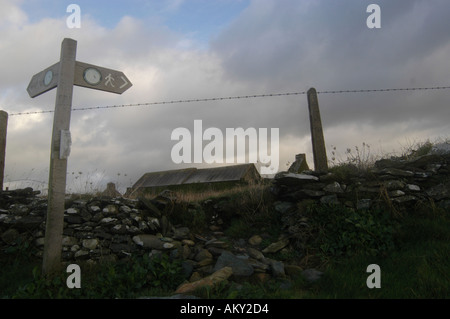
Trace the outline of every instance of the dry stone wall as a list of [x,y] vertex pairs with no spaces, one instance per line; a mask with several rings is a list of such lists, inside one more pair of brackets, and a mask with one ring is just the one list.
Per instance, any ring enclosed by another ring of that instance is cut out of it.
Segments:
[[391,205],[403,210],[425,203],[432,203],[438,207],[449,210],[450,206],[450,154],[432,154],[409,160],[389,159],[380,160],[375,163],[375,167],[365,172],[361,172],[352,165],[344,166],[332,173],[328,172],[322,172],[305,171],[299,174],[288,172],[279,173],[274,180],[275,187],[274,192],[279,200],[287,202],[296,202],[306,199],[313,200],[323,204],[339,204],[358,209],[366,209],[378,206]]
[[377,161],[372,169],[362,172],[350,165],[340,167],[332,173],[305,171],[299,174],[288,172],[280,173],[275,177],[273,191],[277,199],[273,208],[282,215],[283,228],[291,239],[302,238],[301,231],[305,228],[303,214],[298,204],[307,201],[311,203],[345,206],[350,209],[363,210],[371,209],[391,212],[395,214],[411,214],[419,212],[428,213],[432,210],[438,210],[445,213],[450,213],[450,152],[430,154],[412,159],[385,159]]
[[[240,240],[226,238],[220,225],[208,225],[206,233],[197,234],[184,225],[172,225],[166,213],[172,209],[176,201],[173,192],[164,192],[153,200],[106,197],[67,200],[64,216],[63,260],[68,262],[89,261],[114,261],[136,253],[141,254],[147,253],[152,255],[166,252],[172,257],[182,259],[185,275],[192,280],[204,278],[226,267],[231,267],[233,276],[240,277],[256,276],[262,280],[272,277],[281,277],[302,273],[306,276],[312,272],[317,279],[317,271],[307,270],[269,258],[272,254],[289,247],[301,220],[296,209],[299,203],[306,200],[324,204],[344,205],[356,209],[382,208],[387,207],[406,212],[423,204],[431,204],[438,209],[450,212],[450,153],[426,155],[412,160],[382,160],[377,162],[374,168],[363,174],[349,167],[345,171],[323,172],[305,171],[299,174],[288,172],[279,173],[272,182],[271,189],[275,200],[270,210],[281,215],[285,233],[276,241],[262,247],[260,234],[243,234]],[[33,247],[37,257],[42,257],[43,251],[47,201],[29,187],[28,189],[0,192],[0,246],[2,250],[28,243]],[[226,204],[209,200],[204,204],[220,213],[226,210]],[[185,207],[194,211],[197,207]]]
[[[176,202],[174,193],[167,191],[152,200],[103,197],[99,198],[68,200],[64,214],[64,229],[62,243],[62,260],[69,263],[85,262],[116,261],[134,254],[144,254],[155,255],[165,252],[173,258],[183,259],[182,267],[186,278],[195,281],[208,276],[226,267],[230,267],[234,278],[250,277],[254,275],[262,281],[272,277],[284,277],[293,268],[285,267],[283,263],[267,257],[263,254],[275,252],[288,245],[289,241],[285,239],[261,252],[259,246],[262,239],[253,237],[252,241],[240,240],[234,241],[225,237],[219,225],[213,225],[201,234],[192,232],[188,227],[181,225],[172,225],[167,216],[167,212],[172,210]],[[42,257],[45,237],[45,220],[47,205],[46,199],[38,197],[32,189],[1,192],[0,197],[1,206],[0,215],[0,225],[1,249],[17,246],[23,243],[30,243],[37,257]],[[206,205],[217,206],[209,200]],[[192,211],[195,207],[185,207]]]

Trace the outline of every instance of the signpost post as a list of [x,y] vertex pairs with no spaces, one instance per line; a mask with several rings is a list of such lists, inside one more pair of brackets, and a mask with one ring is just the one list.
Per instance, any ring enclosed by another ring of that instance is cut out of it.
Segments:
[[64,210],[67,168],[67,160],[70,153],[71,138],[70,133],[70,123],[73,89],[74,85],[120,94],[130,88],[132,84],[122,72],[76,61],[77,41],[67,38],[62,41],[60,61],[33,76],[27,89],[29,96],[33,98],[57,87],[51,146],[47,217],[44,247],[43,266],[42,271],[44,275],[50,275],[59,270],[61,263],[62,239],[64,216]]

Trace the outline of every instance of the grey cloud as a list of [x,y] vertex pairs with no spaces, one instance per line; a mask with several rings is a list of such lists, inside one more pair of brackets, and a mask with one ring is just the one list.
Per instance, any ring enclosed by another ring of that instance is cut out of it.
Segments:
[[[370,1],[316,1],[312,4],[305,1],[271,1],[271,9],[256,1],[213,43],[212,48],[222,59],[224,70],[231,79],[245,83],[256,83],[267,88],[307,89],[311,85],[319,90],[336,89],[355,89],[418,86],[445,84],[446,77],[437,78],[433,76],[441,66],[447,64],[445,60],[437,61],[427,71],[420,67],[430,55],[448,46],[450,38],[448,17],[450,8],[445,1],[377,1],[382,10],[382,29],[369,31],[364,22],[368,15],[365,10]],[[367,117],[385,121],[399,120],[403,117],[422,115],[425,109],[403,103],[409,94],[392,95],[378,95],[374,99],[363,95],[356,97],[335,98],[328,107],[324,104],[323,108],[332,119],[329,124],[341,123],[344,119],[366,121]]]
[[[5,36],[0,29],[0,59],[12,62],[5,65],[5,74],[11,74],[11,80],[0,79],[1,92],[0,103],[10,112],[54,108],[54,91],[31,100],[25,90],[31,76],[58,59],[60,43],[63,37],[74,37],[78,42],[78,60],[124,71],[133,83],[133,87],[121,96],[80,88],[74,90],[74,107],[99,106],[255,94],[305,91],[312,86],[320,90],[444,85],[448,83],[450,47],[448,24],[449,8],[443,0],[421,1],[374,1],[382,7],[382,29],[370,31],[365,25],[367,14],[364,10],[371,1],[255,1],[220,34],[216,35],[208,50],[180,48],[185,37],[162,26],[154,26],[130,17],[124,19],[112,30],[102,28],[93,21],[85,20],[82,29],[68,32],[62,23],[55,20],[41,21]],[[175,142],[170,140],[171,131],[178,127],[193,128],[194,119],[202,119],[204,128],[217,127],[224,132],[227,127],[279,128],[282,153],[280,169],[299,152],[310,152],[310,146],[304,147],[309,138],[309,121],[305,94],[295,96],[172,104],[73,112],[71,127],[73,142],[68,172],[104,172],[104,182],[118,180],[117,174],[127,174],[127,182],[136,180],[145,172],[181,167],[171,162],[170,151]],[[406,92],[357,94],[318,94],[327,145],[339,143],[344,147],[381,140],[391,144],[409,134],[447,134],[450,114],[448,91]],[[30,167],[47,168],[53,114],[44,114],[40,121],[26,120],[25,116],[10,119],[7,149],[9,175],[25,175]],[[43,40],[41,35],[50,29],[56,32]],[[37,55],[35,60],[29,61],[29,51]],[[23,56],[13,53],[24,49]],[[42,173],[44,181],[48,171]]]
[[263,81],[280,86],[279,82],[284,78],[286,83],[294,82],[318,81],[328,84],[328,82],[347,81],[355,86],[359,78],[383,67],[387,77],[394,66],[398,67],[410,59],[420,60],[449,41],[450,36],[448,19],[450,7],[442,1],[378,1],[382,11],[382,30],[369,30],[364,23],[368,15],[365,10],[370,1],[317,1],[309,5],[304,1],[271,1],[272,7],[260,6],[260,1],[254,1],[251,7],[213,43],[212,48],[223,60],[223,65],[229,76],[236,80]]

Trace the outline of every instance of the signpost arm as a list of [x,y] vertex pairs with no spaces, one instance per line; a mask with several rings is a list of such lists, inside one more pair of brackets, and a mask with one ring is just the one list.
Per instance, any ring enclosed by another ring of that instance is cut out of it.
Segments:
[[46,224],[43,264],[42,271],[44,275],[50,275],[60,270],[61,264],[62,239],[64,216],[65,193],[67,169],[67,156],[61,156],[61,137],[69,131],[71,112],[75,68],[77,41],[67,38],[62,41],[59,69],[59,74],[56,97],[51,147],[48,199],[48,206]]

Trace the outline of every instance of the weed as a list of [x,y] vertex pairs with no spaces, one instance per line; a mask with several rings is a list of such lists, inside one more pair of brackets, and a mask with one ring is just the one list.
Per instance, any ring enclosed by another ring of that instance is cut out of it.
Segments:
[[354,168],[361,172],[365,172],[366,171],[373,166],[377,157],[371,154],[370,145],[363,142],[361,148],[357,146],[354,147],[354,152],[351,148],[347,148],[345,152],[345,159],[342,159],[342,157],[337,151],[335,146],[332,146],[331,159],[331,167],[336,166],[341,166],[343,165],[353,169]]
[[181,265],[181,261],[176,259],[172,260],[169,259],[168,255],[164,254],[160,254],[150,259],[150,265],[149,269],[150,273],[149,282],[150,286],[155,288],[160,287],[166,290],[172,290],[176,288],[184,279],[182,270]]
[[387,214],[379,210],[356,210],[338,205],[315,205],[308,208],[307,215],[312,226],[316,231],[316,236],[313,240],[313,246],[319,249],[321,255],[326,258],[330,256],[338,257],[343,256],[351,256],[358,253],[361,253],[373,256],[382,255],[394,248],[394,243],[395,223],[390,214]]
[[[316,298],[387,298],[391,299],[404,298],[447,298],[450,292],[450,278],[447,270],[450,263],[449,245],[450,223],[448,218],[438,218],[418,216],[406,216],[402,220],[401,229],[396,235],[397,248],[390,251],[388,255],[375,257],[359,254],[342,259],[334,259],[330,262],[325,270],[325,274],[317,284],[312,294]],[[365,271],[367,266],[374,263],[379,264],[381,271],[381,289],[368,289],[365,283],[368,275]]]
[[104,178],[105,172],[99,172],[95,170],[92,172],[83,173],[82,171],[68,173],[67,176],[68,193],[75,194],[89,194],[93,195],[98,193],[101,191],[100,186]]
[[282,293],[284,292],[280,289],[281,283],[275,280],[271,280],[264,283],[253,283],[246,281],[242,283],[231,282],[225,281],[214,287],[207,287],[199,289],[196,293],[200,298],[215,299],[252,299],[275,298],[286,298],[289,294],[289,292]]
[[351,177],[358,176],[360,173],[358,167],[353,164],[349,163],[341,163],[343,164],[336,165],[329,168],[329,172],[334,174],[337,180],[340,181],[348,181]]
[[407,160],[419,157],[425,155],[429,154],[432,149],[433,145],[429,140],[424,141],[426,142],[411,142],[407,141],[407,145],[403,147],[402,153],[400,157]]
[[207,215],[200,205],[191,205],[187,203],[181,202],[174,205],[172,209],[168,212],[166,214],[173,225],[179,224],[188,227],[191,231],[195,232],[199,232],[203,231],[208,224],[208,217]]
[[[125,262],[121,262],[113,264],[105,264],[93,269],[87,271],[82,271],[81,280],[81,289],[69,289],[66,284],[67,272],[62,272],[57,274],[51,278],[47,278],[41,275],[40,266],[35,266],[32,271],[32,277],[29,283],[21,286],[12,294],[12,298],[49,298],[53,299],[60,298],[134,298],[150,291],[156,291],[161,294],[168,291],[172,291],[184,280],[180,260],[171,260],[167,255],[163,254],[149,259],[148,255],[140,256],[133,256]],[[82,268],[86,270],[86,266]]]
[[51,278],[47,278],[42,275],[39,267],[35,266],[32,271],[32,281],[23,286],[19,287],[13,296],[14,299],[46,299],[67,298],[80,297],[81,291],[77,289],[73,290],[67,288],[66,283],[66,279],[67,275],[62,272],[56,275]]
[[248,224],[241,219],[235,218],[236,219],[232,219],[230,226],[225,230],[225,235],[232,238],[239,238],[246,237],[247,234],[249,234],[249,228]]

